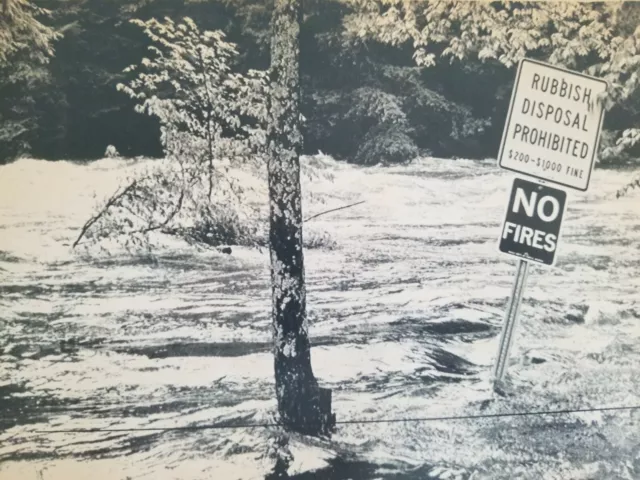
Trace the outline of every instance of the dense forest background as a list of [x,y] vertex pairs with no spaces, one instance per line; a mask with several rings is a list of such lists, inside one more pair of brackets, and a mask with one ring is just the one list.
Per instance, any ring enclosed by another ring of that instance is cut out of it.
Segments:
[[[58,33],[51,58],[46,62],[34,62],[25,51],[0,69],[0,164],[25,154],[39,158],[83,160],[101,158],[110,144],[123,156],[162,156],[158,119],[134,111],[135,101],[115,89],[126,78],[123,69],[148,55],[149,38],[129,19],[192,17],[201,29],[225,31],[228,40],[237,44],[240,55],[239,70],[257,69],[266,70],[269,66],[269,38],[270,2],[259,0],[37,0],[30,3],[45,10],[35,12],[38,20]],[[358,164],[389,163],[409,160],[419,154],[446,157],[486,158],[496,156],[516,70],[497,60],[470,58],[441,61],[427,68],[416,65],[412,42],[358,42],[345,33],[345,20],[354,7],[343,0],[306,0],[301,45],[305,153],[323,152]],[[613,145],[625,129],[640,124],[640,96],[635,94],[606,113],[602,147]],[[634,29],[640,18],[640,3],[626,5],[622,21]],[[603,163],[624,163],[638,157],[638,148],[602,157]]]

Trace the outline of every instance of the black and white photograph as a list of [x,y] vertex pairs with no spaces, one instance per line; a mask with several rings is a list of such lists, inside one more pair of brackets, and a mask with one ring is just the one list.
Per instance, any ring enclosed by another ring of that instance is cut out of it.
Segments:
[[0,480],[640,480],[640,2],[435,0],[0,0]]

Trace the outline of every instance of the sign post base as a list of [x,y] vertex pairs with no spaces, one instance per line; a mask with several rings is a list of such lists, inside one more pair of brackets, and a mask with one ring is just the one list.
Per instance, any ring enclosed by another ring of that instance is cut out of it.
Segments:
[[521,259],[518,264],[515,281],[512,290],[511,296],[507,306],[504,323],[501,335],[498,354],[495,364],[493,373],[494,381],[494,390],[498,389],[502,383],[506,372],[510,350],[513,343],[513,339],[517,323],[519,310],[525,286],[528,273],[528,262]]

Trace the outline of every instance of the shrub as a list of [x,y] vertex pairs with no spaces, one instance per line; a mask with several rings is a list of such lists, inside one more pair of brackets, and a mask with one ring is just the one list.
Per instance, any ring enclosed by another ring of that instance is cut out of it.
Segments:
[[329,233],[325,232],[320,232],[310,229],[306,228],[303,237],[304,247],[308,249],[312,249],[331,250],[337,247],[336,243]]
[[391,164],[411,161],[418,156],[419,151],[412,138],[406,133],[402,127],[393,124],[383,123],[369,130],[359,147],[355,157],[355,162],[363,165],[380,164]]

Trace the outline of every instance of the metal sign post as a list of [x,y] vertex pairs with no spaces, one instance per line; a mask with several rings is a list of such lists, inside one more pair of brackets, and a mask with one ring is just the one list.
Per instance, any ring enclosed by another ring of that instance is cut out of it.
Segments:
[[511,295],[507,308],[503,327],[501,335],[498,354],[494,368],[494,389],[498,387],[500,382],[504,379],[510,351],[517,323],[519,310],[526,282],[528,271],[528,262],[524,260],[520,259],[518,265],[516,276]]
[[498,390],[504,379],[518,321],[518,316],[526,282],[530,262],[547,267],[554,266],[556,250],[558,246],[566,203],[566,192],[516,177],[513,182],[506,211],[498,247],[500,252],[518,258],[518,266],[512,291],[507,306],[494,372],[494,390]]
[[602,79],[534,60],[524,58],[519,65],[498,155],[498,167],[544,181],[545,185],[521,179],[514,180],[499,243],[499,252],[518,257],[518,267],[502,330],[498,354],[494,369],[494,390],[498,390],[505,376],[530,262],[553,267],[566,205],[566,191],[547,186],[546,182],[581,191],[588,190],[599,142],[604,113],[603,104],[597,99],[607,90],[607,82]]

